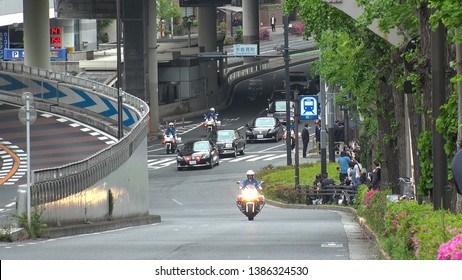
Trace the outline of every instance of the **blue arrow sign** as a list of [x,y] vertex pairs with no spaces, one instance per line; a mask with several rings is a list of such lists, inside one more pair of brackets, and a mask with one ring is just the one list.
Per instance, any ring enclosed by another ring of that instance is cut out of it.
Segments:
[[85,108],[90,107],[97,104],[96,103],[90,96],[89,96],[83,91],[78,89],[72,88],[70,89],[72,90],[81,97],[83,98],[83,101],[80,101],[69,105],[75,106],[81,108]]
[[303,120],[311,120],[318,119],[318,96],[299,96],[300,112],[300,119]]
[[130,126],[135,123],[134,119],[129,109],[128,111],[128,108],[122,107],[123,111],[128,118],[124,122],[123,120],[123,125],[126,126]]
[[9,91],[14,91],[22,89],[29,87],[28,86],[16,79],[8,75],[4,74],[0,74],[0,78],[3,79],[9,83],[0,86],[0,90]]
[[60,98],[68,96],[64,93],[65,92],[60,91],[55,87],[49,83],[42,81],[38,80],[34,80],[32,81],[41,86],[45,89],[49,91],[48,92],[40,93],[35,93],[34,96],[38,98],[46,99],[50,99],[58,97]]
[[110,117],[114,115],[117,115],[117,110],[111,103],[107,98],[100,97],[101,100],[105,103],[108,108],[109,109],[100,113],[99,114],[106,117]]

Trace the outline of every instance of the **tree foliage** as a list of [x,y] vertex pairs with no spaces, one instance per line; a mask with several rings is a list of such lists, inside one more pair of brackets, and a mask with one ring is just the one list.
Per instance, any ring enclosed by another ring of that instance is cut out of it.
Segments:
[[156,0],[157,10],[157,18],[166,20],[172,18],[176,19],[182,16],[180,8],[177,3],[172,1],[173,0]]
[[[460,0],[356,0],[357,5],[363,9],[361,16],[354,20],[342,12],[320,0],[286,0],[286,13],[298,9],[298,14],[305,24],[305,37],[312,36],[321,48],[321,60],[315,63],[313,69],[323,76],[323,80],[333,87],[340,89],[336,100],[336,104],[341,104],[356,112],[356,116],[361,116],[363,136],[369,143],[363,143],[370,150],[375,144],[376,156],[384,162],[392,163],[389,168],[401,161],[405,162],[404,152],[396,154],[397,143],[404,143],[403,138],[406,133],[403,129],[404,117],[399,102],[404,102],[403,91],[404,81],[413,81],[413,94],[408,96],[408,110],[419,115],[422,121],[422,135],[411,120],[412,139],[413,143],[413,156],[419,155],[422,172],[419,184],[420,194],[429,194],[432,187],[432,138],[430,132],[435,121],[439,130],[444,136],[446,141],[445,150],[450,160],[456,151],[457,129],[459,124],[457,120],[457,95],[453,93],[441,110],[441,114],[438,120],[433,120],[431,112],[432,104],[431,77],[431,31],[440,20],[448,30],[448,42],[461,44],[462,40],[462,6]],[[395,28],[403,38],[403,44],[396,48],[366,28],[374,22],[378,23],[379,29],[383,32],[389,32]],[[454,85],[448,84],[446,96],[451,92],[460,76],[451,79]],[[405,70],[403,66],[404,60],[413,67],[412,71]],[[397,172],[390,174],[389,180],[393,180],[402,175]],[[416,48],[406,48],[412,38],[415,42]],[[448,52],[451,58],[451,50],[448,45]],[[344,98],[349,94],[354,98]],[[381,150],[376,146],[382,146]]]

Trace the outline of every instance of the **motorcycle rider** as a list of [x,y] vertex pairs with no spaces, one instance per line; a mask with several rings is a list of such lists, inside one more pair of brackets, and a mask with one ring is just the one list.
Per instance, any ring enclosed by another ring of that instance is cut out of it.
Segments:
[[174,124],[175,123],[171,122],[169,123],[169,127],[166,129],[164,134],[167,135],[171,133],[175,140],[176,140],[177,134],[176,136],[177,131],[176,133],[176,127],[175,129]]
[[205,119],[212,118],[216,123],[217,121],[217,113],[216,115],[215,110],[212,106],[212,108],[210,108],[210,112],[205,115]]
[[294,132],[295,132],[295,125],[294,118],[292,117],[290,117],[290,130]]
[[257,189],[258,190],[262,190],[262,188],[260,184],[256,178],[255,177],[255,172],[252,170],[248,170],[246,173],[247,179],[243,180],[240,184],[239,189],[241,190],[245,188],[246,186],[251,185],[255,186]]

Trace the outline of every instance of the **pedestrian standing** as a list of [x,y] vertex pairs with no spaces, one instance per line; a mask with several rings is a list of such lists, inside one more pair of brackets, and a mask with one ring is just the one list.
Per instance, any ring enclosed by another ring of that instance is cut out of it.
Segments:
[[274,16],[273,14],[270,20],[271,28],[272,28],[272,32],[275,32],[276,30],[275,26],[276,24],[276,18]]
[[345,151],[342,151],[340,156],[338,159],[339,167],[340,171],[339,176],[340,184],[343,184],[348,175],[348,171],[350,159]]
[[305,123],[304,127],[302,131],[302,136],[303,148],[302,155],[303,153],[303,158],[306,158],[307,154],[307,149],[309,142],[309,138],[308,123]]
[[321,125],[319,120],[315,120],[315,147],[318,152],[319,154],[320,152],[320,135]]
[[371,174],[370,175],[370,181],[369,190],[376,190],[380,189],[381,183],[381,167],[379,162],[378,161],[374,161],[374,165],[375,167]]

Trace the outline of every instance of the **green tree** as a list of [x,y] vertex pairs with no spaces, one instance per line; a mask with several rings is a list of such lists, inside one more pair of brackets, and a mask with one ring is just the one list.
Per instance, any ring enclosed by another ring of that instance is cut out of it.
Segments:
[[[157,16],[159,20],[164,20],[174,25],[179,23],[181,16],[182,16],[180,8],[177,3],[172,1],[173,0],[156,0]],[[173,18],[173,22],[169,21]],[[163,30],[166,30],[165,26]]]

